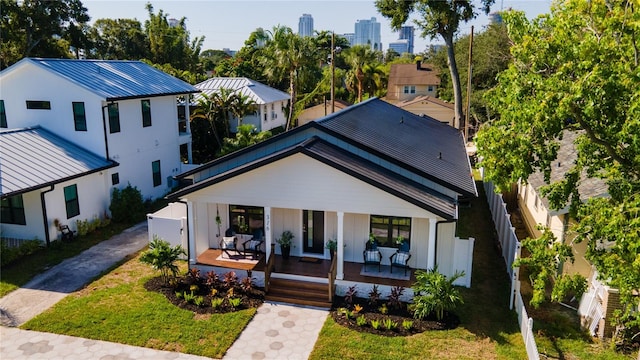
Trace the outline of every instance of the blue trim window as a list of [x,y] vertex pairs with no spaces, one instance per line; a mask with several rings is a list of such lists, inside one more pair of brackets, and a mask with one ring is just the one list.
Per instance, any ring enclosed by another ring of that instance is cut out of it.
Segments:
[[26,225],[26,221],[23,200],[22,195],[17,195],[11,197],[5,198],[0,200],[0,222],[5,224]]
[[161,185],[162,183],[160,160],[158,160],[152,162],[153,186],[156,187]]
[[85,110],[84,102],[72,102],[74,121],[75,131],[87,131],[86,117]]
[[64,187],[64,191],[65,203],[66,207],[67,219],[77,216],[80,214],[78,195],[77,190],[76,184]]
[[120,131],[120,125],[119,112],[118,103],[110,103],[108,106],[109,125],[110,133],[119,133]]
[[151,114],[150,100],[141,100],[142,119],[142,123],[143,127],[149,127],[152,125]]

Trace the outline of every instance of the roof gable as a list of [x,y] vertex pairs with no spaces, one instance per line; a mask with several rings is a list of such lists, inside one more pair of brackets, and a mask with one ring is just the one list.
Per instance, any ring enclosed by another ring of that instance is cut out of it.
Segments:
[[438,71],[436,71],[434,66],[425,64],[392,64],[390,70],[388,84],[388,88],[391,89],[397,86],[412,85],[432,85],[436,86],[440,84],[440,80]]
[[247,96],[257,104],[265,104],[277,101],[282,101],[289,100],[290,96],[286,93],[277,89],[273,88],[254,80],[249,79],[245,77],[214,77],[195,85],[197,89],[201,90],[203,94],[207,94],[208,96],[219,91],[219,89],[224,88],[235,90],[241,94]]
[[0,168],[0,193],[3,197],[23,193],[53,184],[75,178],[118,165],[114,161],[109,161],[78,146],[40,127],[0,131],[0,160],[2,164]]
[[189,84],[140,61],[102,60],[49,59],[39,58],[26,58],[1,72],[5,73],[25,64],[30,64],[45,69],[74,83],[108,100],[122,100],[126,99],[192,93],[199,91]]

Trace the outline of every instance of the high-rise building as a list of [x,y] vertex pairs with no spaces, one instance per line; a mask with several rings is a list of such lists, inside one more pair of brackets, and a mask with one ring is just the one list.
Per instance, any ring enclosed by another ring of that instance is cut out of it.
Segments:
[[355,24],[355,33],[353,45],[369,45],[372,50],[382,50],[381,35],[380,31],[381,27],[380,23],[377,22],[375,17],[373,17],[369,20],[358,20]]
[[303,14],[299,19],[298,31],[298,35],[302,37],[313,36],[314,34],[314,24],[312,15],[308,14]]
[[413,55],[414,51],[414,31],[415,31],[413,26],[402,26],[399,32],[399,40],[407,40],[407,51],[405,51]]
[[355,33],[345,33],[341,35],[349,42],[350,46],[356,45],[355,44]]
[[395,42],[393,42],[389,43],[389,49],[391,49],[401,55],[404,53],[411,53],[409,50],[409,43],[407,39],[402,39]]

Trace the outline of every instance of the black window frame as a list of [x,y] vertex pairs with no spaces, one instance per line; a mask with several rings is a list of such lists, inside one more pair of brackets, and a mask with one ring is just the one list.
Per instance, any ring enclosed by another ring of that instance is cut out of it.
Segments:
[[50,101],[38,100],[26,100],[26,108],[30,110],[51,110],[51,105]]
[[229,219],[230,227],[237,233],[248,234],[252,234],[257,230],[264,230],[264,207],[229,204]]
[[0,223],[4,224],[21,225],[26,225],[26,220],[24,208],[24,204],[22,194],[4,198],[0,200]]
[[[152,172],[153,186],[156,187],[161,185],[162,183],[161,168],[161,164],[160,160],[157,160],[152,162]],[[157,172],[155,168],[157,163]]]
[[4,105],[4,100],[0,99],[0,128],[8,128],[6,113],[5,104]]
[[[84,102],[72,102],[72,108],[74,120],[74,125],[75,131],[87,131],[86,114],[85,105],[84,107]],[[82,113],[77,112],[77,110],[76,106],[79,106],[77,105],[81,105]]]
[[[379,246],[383,247],[398,248],[401,246],[395,243],[399,235],[403,236],[406,243],[410,245],[411,241],[410,242],[412,219],[409,217],[389,216],[370,214],[370,225],[369,229],[370,233],[374,233]],[[384,230],[385,234],[380,233]]]
[[119,177],[119,173],[116,172],[111,175],[112,182],[112,186],[118,185],[120,182]]
[[118,133],[121,131],[119,113],[119,108],[118,103],[109,103],[107,107],[109,123],[109,131],[112,135],[114,133]]
[[[75,184],[64,187],[63,189],[67,219],[73,218],[74,217],[80,215],[79,198],[76,184]],[[73,190],[73,194],[67,192]],[[73,195],[73,197],[70,196]]]
[[[142,99],[141,102],[142,122],[142,126],[144,127],[148,127],[152,126],[151,107],[150,100],[148,99]],[[146,106],[145,108],[145,104],[147,104]]]

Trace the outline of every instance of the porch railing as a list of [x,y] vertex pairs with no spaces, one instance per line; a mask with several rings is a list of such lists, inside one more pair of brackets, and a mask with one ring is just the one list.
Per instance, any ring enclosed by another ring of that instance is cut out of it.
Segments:
[[265,283],[264,287],[265,289],[265,293],[268,293],[270,284],[270,277],[273,270],[274,265],[275,261],[275,244],[271,244],[271,249],[269,257],[266,264],[265,273]]
[[337,270],[337,262],[336,260],[337,256],[334,256],[332,259],[329,272],[328,273],[328,299],[331,303],[333,300],[335,285],[335,281]]

